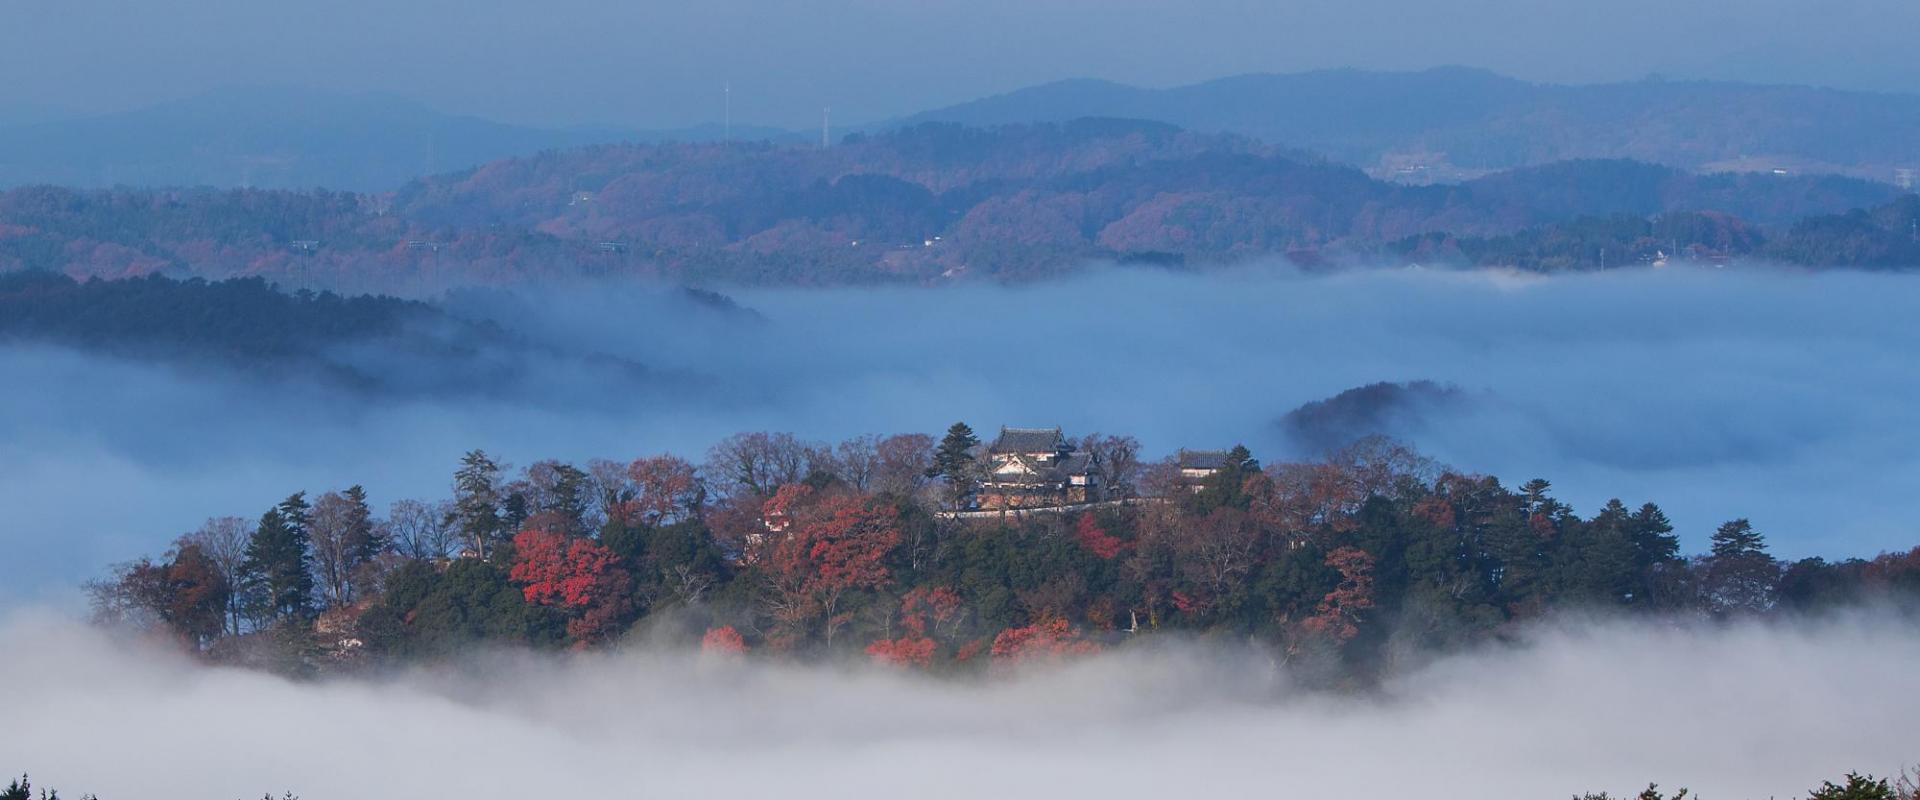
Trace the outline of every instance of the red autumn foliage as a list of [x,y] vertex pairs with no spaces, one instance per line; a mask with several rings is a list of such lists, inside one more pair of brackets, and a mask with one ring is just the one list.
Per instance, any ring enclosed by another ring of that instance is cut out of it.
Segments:
[[1055,617],[1024,627],[1005,629],[995,636],[990,653],[996,663],[1019,664],[1041,661],[1057,661],[1068,657],[1096,653],[1100,649],[1098,644],[1084,639],[1081,633],[1062,618]]
[[563,608],[574,614],[568,623],[568,634],[581,643],[598,639],[609,633],[627,609],[630,599],[631,577],[611,550],[594,541],[541,530],[523,530],[513,538],[516,558],[508,573],[511,579],[521,584],[523,596],[529,602]]
[[898,508],[853,495],[835,494],[815,499],[813,493],[793,485],[782,487],[764,506],[771,544],[768,565],[773,611],[777,619],[788,625],[802,625],[824,614],[826,642],[830,647],[835,633],[849,618],[839,610],[839,600],[848,591],[882,588],[892,580],[884,559],[901,542]]
[[1375,558],[1364,551],[1353,547],[1342,547],[1331,552],[1325,560],[1326,564],[1339,572],[1342,579],[1336,588],[1325,595],[1317,605],[1315,614],[1301,622],[1302,629],[1310,634],[1327,636],[1338,642],[1346,642],[1359,633],[1358,622],[1362,613],[1374,605],[1372,570]]
[[926,667],[930,664],[938,646],[936,639],[954,636],[963,617],[964,605],[958,594],[948,587],[917,587],[902,597],[898,611],[901,624],[907,634],[895,639],[878,639],[865,649],[874,662],[902,666]]
[[788,533],[797,516],[812,507],[819,498],[813,488],[805,484],[793,483],[782,485],[760,505],[760,522],[765,531],[776,534]]
[[893,640],[877,640],[869,644],[866,649],[867,654],[877,663],[899,666],[926,667],[930,664],[937,645],[932,639],[924,637],[904,636]]
[[1909,551],[1885,553],[1878,556],[1868,563],[1865,572],[1865,577],[1869,582],[1882,586],[1892,583],[1907,581],[1920,582],[1915,576],[1920,576],[1920,546]]
[[932,587],[917,587],[901,598],[902,625],[916,636],[925,635],[931,629],[937,633],[951,635],[961,620],[964,609],[963,602],[958,594],[947,586]]
[[510,569],[510,577],[521,584],[524,597],[528,602],[572,608],[592,603],[594,589],[604,573],[617,568],[617,556],[597,542],[542,530],[531,529],[522,531],[513,538],[517,558]]
[[831,592],[852,588],[877,588],[887,584],[891,578],[883,560],[901,538],[897,528],[897,512],[891,508],[872,507],[856,497],[835,503],[829,516],[805,529],[805,538],[809,540],[807,556],[817,571],[817,585],[820,591]]
[[702,639],[701,648],[704,653],[713,653],[725,655],[744,655],[748,650],[744,638],[733,626],[729,625],[707,630]]
[[1535,512],[1528,517],[1528,526],[1541,540],[1552,540],[1559,534],[1555,519],[1549,514]]
[[625,504],[622,510],[628,519],[647,525],[657,525],[675,520],[700,503],[702,494],[695,467],[683,459],[670,455],[636,459],[628,466],[628,475],[635,487],[637,496]]
[[1125,541],[1113,536],[1100,526],[1092,514],[1082,514],[1075,523],[1075,539],[1085,548],[1097,557],[1108,560],[1116,558],[1127,545]]

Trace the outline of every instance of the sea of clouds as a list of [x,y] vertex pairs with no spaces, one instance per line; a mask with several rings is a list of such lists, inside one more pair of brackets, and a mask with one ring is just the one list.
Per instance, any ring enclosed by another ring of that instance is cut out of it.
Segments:
[[1062,666],[973,678],[929,677],[878,668],[729,661],[654,647],[552,657],[508,653],[385,677],[299,682],[253,672],[205,667],[176,653],[36,611],[0,617],[8,657],[0,660],[0,770],[31,770],[38,784],[114,800],[202,800],[294,791],[305,798],[429,797],[1054,798],[1064,797],[1557,798],[1600,789],[1630,796],[1652,781],[1717,800],[1793,797],[1851,770],[1893,774],[1920,757],[1911,728],[1920,711],[1911,665],[1920,662],[1920,638],[1910,623],[1868,613],[1803,625],[1697,627],[1662,623],[1597,622],[1536,628],[1520,644],[1450,656],[1364,696],[1293,689],[1287,665],[1266,651],[1173,641],[1141,644]]
[[1071,433],[1133,433],[1154,458],[1180,447],[1222,447],[1243,441],[1265,460],[1305,457],[1274,421],[1296,406],[1374,381],[1430,380],[1458,387],[1469,401],[1405,410],[1415,420],[1394,430],[1445,463],[1515,482],[1545,476],[1560,497],[1589,515],[1608,498],[1659,502],[1676,521],[1688,550],[1701,550],[1712,527],[1732,517],[1749,516],[1783,556],[1858,556],[1920,544],[1910,496],[1920,481],[1920,324],[1920,277],[1852,272],[1669,269],[1544,278],[1503,273],[1390,270],[1315,276],[1268,268],[1209,274],[1099,269],[1038,285],[876,289],[744,290],[733,295],[751,313],[665,299],[657,289],[604,284],[521,291],[516,299],[453,300],[456,312],[492,316],[535,343],[640,361],[653,371],[637,383],[583,370],[578,359],[526,365],[526,385],[508,393],[350,392],[316,381],[112,359],[34,345],[0,345],[0,509],[0,548],[13,568],[0,586],[0,604],[77,603],[74,586],[107,563],[158,550],[209,515],[256,515],[287,494],[365,484],[377,507],[402,497],[443,498],[461,452],[478,446],[512,463],[673,452],[698,459],[715,440],[740,430],[786,430],[814,440],[909,430],[937,434],[958,419],[989,435],[1000,425],[1062,425]]

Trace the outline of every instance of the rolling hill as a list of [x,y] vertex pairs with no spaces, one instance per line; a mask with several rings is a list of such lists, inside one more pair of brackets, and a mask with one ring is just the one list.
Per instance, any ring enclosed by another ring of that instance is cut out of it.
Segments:
[[1625,158],[1694,170],[1826,172],[1890,181],[1895,168],[1920,167],[1920,95],[1854,92],[1796,86],[1660,80],[1577,86],[1529,83],[1463,67],[1400,73],[1343,70],[1238,76],[1167,89],[1146,89],[1087,79],[1051,83],[910,116],[897,125],[934,121],[994,125],[1106,116],[1160,121],[1199,131],[1235,133],[1313,151],[1363,167],[1375,176],[1414,182],[1461,179],[1493,171],[1574,159]]
[[[978,128],[930,123],[876,135],[852,135],[833,148],[735,142],[599,145],[509,159],[415,181],[394,192],[227,190],[82,190],[36,187],[0,192],[0,269],[40,269],[80,276],[118,277],[151,273],[218,278],[259,275],[287,285],[348,291],[430,293],[454,286],[609,276],[662,278],[674,283],[807,285],[888,282],[932,283],[969,278],[1029,281],[1101,261],[1202,265],[1284,257],[1304,266],[1445,262],[1556,270],[1621,264],[1666,249],[1716,261],[1750,255],[1800,220],[1886,206],[1900,195],[1887,184],[1834,176],[1698,173],[1628,160],[1581,160],[1513,170],[1454,185],[1411,186],[1373,179],[1359,170],[1237,136],[1196,133],[1153,122],[1089,118],[1066,123]],[[1827,239],[1802,238],[1795,258],[1818,266],[1848,265],[1856,244],[1905,232],[1897,208],[1883,225],[1826,223]],[[1904,257],[1905,249],[1872,244],[1874,266]]]

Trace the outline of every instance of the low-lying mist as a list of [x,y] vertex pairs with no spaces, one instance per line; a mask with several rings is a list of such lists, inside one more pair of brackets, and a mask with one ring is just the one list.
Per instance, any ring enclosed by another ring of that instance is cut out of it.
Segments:
[[1920,647],[1910,622],[1864,613],[1811,626],[1710,626],[1613,622],[1536,628],[1516,645],[1448,657],[1364,697],[1293,689],[1285,666],[1263,651],[1153,639],[1066,665],[978,679],[939,678],[865,668],[730,661],[654,648],[554,657],[506,654],[394,676],[301,683],[252,672],[209,667],[47,614],[15,614],[0,623],[11,657],[0,661],[0,749],[5,769],[31,769],[37,783],[111,799],[198,800],[292,790],[308,798],[391,797],[1223,797],[1563,798],[1588,789],[1633,794],[1652,780],[1721,800],[1796,796],[1851,769],[1891,774],[1920,757],[1910,727],[1920,710],[1911,675]]
[[1693,551],[1719,521],[1750,516],[1782,556],[1866,554],[1916,543],[1909,494],[1920,481],[1919,348],[1920,276],[1677,269],[1553,277],[1401,270],[1310,276],[1274,269],[1203,275],[1105,269],[1051,284],[915,289],[752,290],[733,295],[750,313],[636,286],[594,285],[524,291],[516,298],[451,298],[454,313],[491,318],[537,344],[628,359],[647,368],[632,386],[558,365],[520,370],[534,385],[508,394],[357,394],[306,381],[107,359],[42,347],[0,344],[0,506],[8,510],[0,541],[14,569],[0,601],[58,597],[107,562],[153,551],[210,515],[255,515],[290,492],[366,485],[377,507],[403,497],[442,498],[460,453],[477,446],[520,466],[540,458],[627,458],[666,450],[698,460],[713,441],[741,430],[784,430],[822,441],[871,432],[938,432],[958,418],[989,434],[999,425],[1062,425],[1071,433],[1133,433],[1154,458],[1180,447],[1222,447],[1243,441],[1266,461],[1314,455],[1276,421],[1297,406],[1372,382],[1429,380],[1459,391],[1393,430],[1442,462],[1516,482],[1543,476],[1583,514],[1613,496],[1662,504]]

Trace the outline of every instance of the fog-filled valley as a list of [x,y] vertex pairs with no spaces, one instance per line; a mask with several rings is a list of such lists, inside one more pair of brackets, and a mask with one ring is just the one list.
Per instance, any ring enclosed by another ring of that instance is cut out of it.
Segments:
[[[1149,457],[1242,443],[1268,462],[1317,456],[1321,447],[1368,433],[1386,433],[1457,469],[1494,475],[1511,485],[1542,476],[1582,514],[1611,498],[1661,503],[1690,551],[1721,521],[1748,516],[1782,555],[1865,556],[1914,544],[1907,489],[1920,479],[1914,315],[1920,302],[1911,276],[1842,272],[1646,269],[1547,279],[1500,272],[1371,271],[1325,276],[1270,267],[1201,275],[1111,268],[1020,288],[741,290],[726,301],[619,283],[451,295],[438,307],[467,323],[493,324],[513,346],[486,356],[497,368],[471,381],[392,378],[372,391],[311,372],[181,358],[136,358],[16,338],[0,352],[9,383],[0,448],[0,500],[11,512],[0,543],[23,574],[6,588],[10,600],[76,605],[75,585],[107,563],[154,550],[209,516],[253,516],[289,493],[366,485],[377,508],[402,498],[443,499],[461,453],[479,447],[512,464],[675,453],[698,462],[713,443],[738,431],[772,430],[826,443],[863,433],[937,433],[958,419],[989,433],[1000,425],[1061,425],[1073,434],[1133,434]],[[1297,407],[1377,382],[1429,381],[1444,391],[1395,393],[1366,407],[1319,415],[1312,432],[1281,420]],[[433,351],[392,354],[378,341],[353,345],[357,371],[474,371]]]
[[885,798],[1235,797],[1648,800],[1920,800],[1920,403],[1920,107],[1909,0],[1522,3],[1509,0],[1290,2],[515,2],[286,5],[189,0],[160,6],[25,3],[1,15],[0,208],[0,800],[712,797]]
[[69,791],[158,800],[244,796],[290,788],[306,797],[579,797],[609,795],[732,797],[1051,797],[1067,794],[1122,798],[1236,794],[1306,797],[1554,798],[1603,789],[1630,797],[1652,781],[1715,798],[1787,797],[1853,770],[1897,774],[1914,755],[1903,732],[1920,709],[1910,670],[1920,652],[1911,621],[1862,612],[1809,625],[1702,626],[1612,623],[1538,626],[1512,645],[1445,658],[1365,697],[1300,691],[1268,654],[1229,643],[1163,639],[1048,669],[957,680],[877,668],[779,665],[634,644],[616,652],[574,656],[476,655],[461,664],[367,680],[303,682],[240,670],[207,668],[167,649],[121,640],[38,614],[0,619],[0,636],[22,654],[0,663],[0,702],[18,723],[0,727],[0,753],[33,764],[35,781]]

